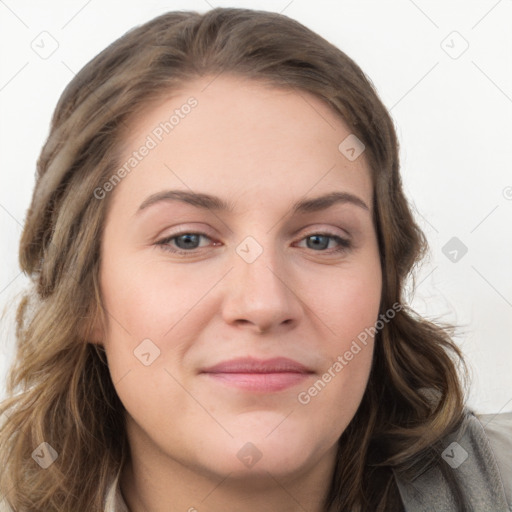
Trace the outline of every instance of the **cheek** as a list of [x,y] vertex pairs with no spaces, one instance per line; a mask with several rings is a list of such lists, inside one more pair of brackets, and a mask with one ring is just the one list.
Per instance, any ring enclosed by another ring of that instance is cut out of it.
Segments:
[[[320,342],[318,349],[325,354],[325,363],[323,372],[312,386],[301,390],[297,398],[299,403],[314,410],[324,412],[322,421],[332,422],[333,428],[345,427],[355,412],[363,396],[372,363],[375,329],[378,318],[382,287],[380,265],[374,258],[371,263],[342,272],[337,277],[324,280],[324,292],[317,295],[315,311],[327,328],[324,332],[329,333]],[[325,411],[330,411],[329,415],[325,416]]]
[[[102,294],[108,317],[108,331],[103,338],[113,382],[117,382],[130,372],[129,382],[140,382],[130,393],[129,401],[139,401],[136,397],[140,392],[140,402],[145,403],[153,387],[156,393],[175,384],[165,370],[169,370],[180,379],[183,371],[182,358],[200,336],[208,317],[217,310],[210,305],[208,292],[223,275],[207,269],[195,270],[192,265],[178,270],[165,262],[148,259],[141,261],[135,255],[133,258],[111,257],[102,265],[101,274]],[[121,387],[118,391],[120,396],[123,392]]]
[[193,272],[177,271],[161,262],[140,261],[135,258],[122,260],[115,266],[106,264],[102,276],[102,288],[104,299],[108,312],[117,320],[119,325],[113,325],[114,328],[122,327],[134,338],[150,338],[161,339],[186,313],[199,299],[203,286],[193,276],[198,274]]
[[[108,313],[108,329],[104,341],[110,373],[118,395],[130,415],[143,422],[150,418],[150,424],[162,428],[170,422],[168,411],[177,410],[186,411],[188,404],[181,389],[172,376],[181,380],[181,375],[176,370],[189,338],[195,338],[194,324],[189,322],[187,314],[198,300],[201,290],[187,282],[184,273],[171,272],[148,262],[111,257],[109,261],[116,262],[115,266],[107,262],[102,267],[101,278],[103,299]],[[195,415],[193,407],[188,415]]]
[[308,419],[310,431],[323,431],[326,445],[335,441],[343,432],[354,416],[365,392],[372,363],[374,344],[374,327],[378,317],[380,298],[380,287],[378,281],[361,279],[346,282],[342,292],[333,293],[330,299],[327,294],[323,296],[325,310],[325,323],[328,327],[327,334],[319,343],[318,350],[323,353],[325,362],[317,378],[298,391],[296,398],[299,407]]
[[332,349],[341,349],[366,328],[374,325],[378,317],[382,290],[382,280],[379,260],[374,258],[367,261],[362,261],[356,265],[352,265],[316,279],[316,291],[313,308],[323,321],[332,335],[331,339]]

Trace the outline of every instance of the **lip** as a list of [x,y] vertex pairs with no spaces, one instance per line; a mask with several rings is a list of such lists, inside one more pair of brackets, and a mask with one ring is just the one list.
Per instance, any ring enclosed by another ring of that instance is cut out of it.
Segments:
[[298,362],[288,358],[280,357],[265,360],[249,357],[244,357],[222,362],[204,369],[200,373],[205,374],[213,380],[223,385],[232,386],[248,391],[259,392],[273,392],[280,391],[300,383],[315,372]]

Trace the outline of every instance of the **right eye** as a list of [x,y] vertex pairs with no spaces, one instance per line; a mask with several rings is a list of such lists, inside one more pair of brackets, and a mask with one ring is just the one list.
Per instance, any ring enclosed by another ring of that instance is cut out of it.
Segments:
[[[195,254],[195,250],[200,248],[198,245],[200,242],[201,237],[211,239],[206,234],[195,232],[181,232],[167,237],[157,242],[156,245],[160,245],[163,250],[182,255],[191,255]],[[174,248],[171,244],[175,244],[178,248]],[[219,245],[219,242],[214,244]]]

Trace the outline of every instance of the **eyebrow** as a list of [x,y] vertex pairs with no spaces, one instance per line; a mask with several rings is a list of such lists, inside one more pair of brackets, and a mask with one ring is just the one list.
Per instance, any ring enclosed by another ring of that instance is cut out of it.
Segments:
[[[144,200],[138,209],[137,214],[155,204],[162,202],[170,202],[177,201],[191,205],[201,209],[216,211],[223,211],[232,213],[234,210],[234,204],[214,195],[189,191],[177,190],[165,190],[151,195]],[[336,204],[352,204],[370,212],[368,205],[362,199],[357,196],[347,192],[332,192],[318,197],[299,200],[293,204],[292,209],[293,214],[308,213],[320,211],[328,208]]]

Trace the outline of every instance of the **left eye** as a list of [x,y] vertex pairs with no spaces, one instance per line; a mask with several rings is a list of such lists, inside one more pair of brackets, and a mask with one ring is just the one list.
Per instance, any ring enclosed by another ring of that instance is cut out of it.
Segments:
[[339,246],[332,252],[339,252],[344,250],[348,250],[351,246],[351,242],[347,239],[345,239],[337,235],[326,233],[316,233],[307,236],[301,240],[307,240],[307,247],[315,250],[322,249],[327,249],[331,240],[334,240]]
[[[200,239],[205,238],[211,240],[205,233],[199,233],[187,232],[168,237],[157,242],[156,245],[160,245],[163,250],[178,254],[187,255],[194,254],[195,249],[199,248]],[[313,233],[300,240],[306,240],[307,248],[317,251],[326,252],[337,252],[346,251],[351,248],[351,242],[337,235],[329,233]],[[334,240],[339,246],[330,251],[325,251],[328,247],[331,240]],[[172,247],[171,243],[175,244],[176,248]],[[219,245],[218,241],[213,244]]]

